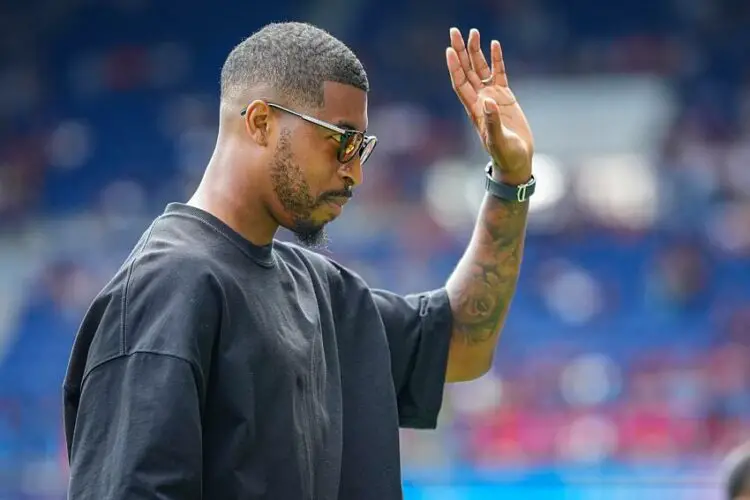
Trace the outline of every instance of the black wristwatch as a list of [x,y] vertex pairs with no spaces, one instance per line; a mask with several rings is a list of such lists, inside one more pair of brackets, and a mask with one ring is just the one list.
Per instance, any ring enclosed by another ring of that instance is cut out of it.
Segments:
[[499,182],[492,177],[494,164],[491,160],[485,168],[486,177],[485,188],[487,192],[496,197],[505,200],[519,202],[519,203],[528,200],[530,196],[534,194],[536,185],[536,181],[533,174],[527,183],[519,185],[511,185]]

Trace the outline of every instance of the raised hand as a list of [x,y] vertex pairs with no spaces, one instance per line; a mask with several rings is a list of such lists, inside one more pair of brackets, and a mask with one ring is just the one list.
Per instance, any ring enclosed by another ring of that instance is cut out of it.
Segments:
[[456,28],[451,28],[450,33],[451,46],[446,49],[446,59],[453,87],[477,131],[484,146],[496,165],[495,176],[498,180],[511,184],[520,184],[528,181],[531,174],[531,162],[534,149],[533,138],[530,127],[522,110],[509,86],[500,44],[497,40],[492,40],[490,48],[492,66],[488,65],[481,48],[479,31],[474,29],[470,31],[467,46],[460,31]]

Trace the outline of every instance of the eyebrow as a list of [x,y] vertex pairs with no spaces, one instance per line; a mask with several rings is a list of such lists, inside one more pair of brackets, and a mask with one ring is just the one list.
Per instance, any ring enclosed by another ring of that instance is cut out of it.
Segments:
[[[334,124],[339,127],[348,130],[359,131],[359,129],[353,124],[352,123],[345,120],[340,120],[334,123]],[[366,133],[366,129],[361,133]]]

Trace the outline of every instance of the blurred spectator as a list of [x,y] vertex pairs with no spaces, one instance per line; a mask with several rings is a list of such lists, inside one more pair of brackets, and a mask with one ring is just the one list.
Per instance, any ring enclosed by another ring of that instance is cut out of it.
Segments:
[[[351,210],[331,228],[331,252],[361,272],[372,285],[404,292],[441,285],[459,257],[481,195],[482,158],[475,154],[476,137],[466,133],[464,113],[452,94],[442,52],[450,25],[475,28],[502,41],[511,84],[608,75],[614,87],[636,75],[662,78],[676,98],[676,110],[656,132],[665,136],[652,147],[638,141],[626,151],[598,153],[599,144],[586,137],[583,148],[573,118],[594,115],[594,108],[575,108],[553,132],[572,152],[550,152],[551,141],[538,144],[540,196],[534,201],[523,273],[492,373],[479,381],[449,388],[439,430],[432,435],[404,432],[404,463],[410,469],[545,467],[549,465],[663,464],[678,466],[716,459],[750,436],[750,76],[750,3],[734,0],[688,0],[644,2],[578,0],[399,2],[320,2],[307,5],[283,1],[258,7],[223,1],[214,4],[109,0],[103,2],[37,1],[4,3],[0,13],[0,111],[0,255],[17,255],[0,263],[0,304],[22,297],[0,321],[0,499],[9,491],[24,491],[22,498],[55,498],[66,471],[60,468],[59,389],[74,334],[87,303],[145,228],[143,224],[170,201],[184,199],[200,178],[217,132],[217,71],[226,52],[254,27],[279,18],[322,18],[363,57],[372,84],[370,128],[381,140]],[[622,139],[627,119],[621,112],[606,111],[607,121],[596,126]],[[563,93],[552,97],[550,116],[572,95]],[[547,122],[543,115],[531,127],[541,131]]]

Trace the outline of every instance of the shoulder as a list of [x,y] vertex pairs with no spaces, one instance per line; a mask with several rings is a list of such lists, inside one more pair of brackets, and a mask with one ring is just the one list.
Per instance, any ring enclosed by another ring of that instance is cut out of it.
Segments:
[[123,295],[125,302],[130,302],[136,297],[164,300],[175,294],[205,292],[210,292],[212,279],[219,270],[204,247],[195,245],[188,239],[178,237],[162,218],[157,218],[144,234],[109,286],[109,292],[118,292]]
[[747,485],[750,478],[750,442],[740,445],[731,451],[724,460],[721,466],[724,478],[724,486],[728,496],[731,498],[738,498],[747,493]]
[[222,286],[222,265],[212,254],[209,246],[200,243],[196,236],[183,233],[164,216],[156,219],[139,243],[121,270],[124,274],[121,286],[125,304],[132,310],[154,303],[175,307],[182,306],[207,307],[218,308],[217,302]]
[[145,352],[180,358],[196,366],[204,366],[222,319],[221,285],[211,259],[206,252],[170,233],[170,228],[160,228],[160,217],[146,230],[128,257],[117,272],[96,297],[88,309],[79,328],[71,362],[71,372],[81,378],[95,367],[115,358],[137,352]]

